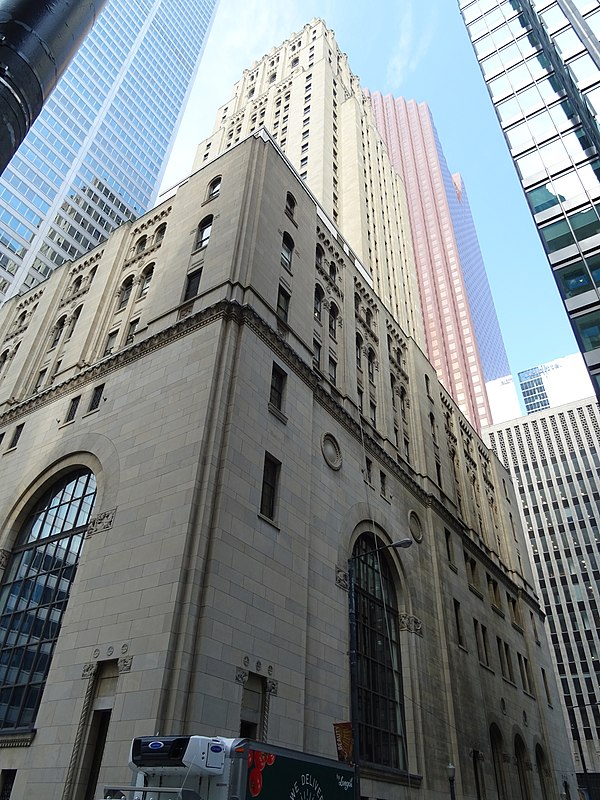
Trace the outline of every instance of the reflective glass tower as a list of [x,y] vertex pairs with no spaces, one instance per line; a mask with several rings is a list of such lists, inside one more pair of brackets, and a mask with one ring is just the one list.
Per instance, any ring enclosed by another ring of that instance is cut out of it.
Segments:
[[147,210],[155,200],[162,175],[218,0],[110,0],[0,180],[0,302],[46,277],[54,267],[85,252],[104,239],[113,228]]
[[600,103],[600,0],[459,0],[461,11],[556,281],[593,381],[596,392],[600,394],[600,137],[597,120]]

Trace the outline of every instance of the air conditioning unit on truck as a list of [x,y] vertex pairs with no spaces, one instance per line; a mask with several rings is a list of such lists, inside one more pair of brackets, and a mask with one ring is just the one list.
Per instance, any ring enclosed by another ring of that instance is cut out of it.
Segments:
[[200,736],[170,736],[166,737],[138,737],[132,741],[129,765],[135,774],[135,786],[105,786],[104,797],[119,800],[354,800],[354,770],[344,763],[250,740]]

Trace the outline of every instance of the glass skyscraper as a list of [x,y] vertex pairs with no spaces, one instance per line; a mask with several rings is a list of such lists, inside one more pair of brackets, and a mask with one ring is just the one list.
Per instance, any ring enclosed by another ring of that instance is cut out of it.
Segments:
[[45,278],[53,268],[88,251],[120,224],[146,211],[154,201],[218,0],[110,0],[0,180],[0,302]]
[[597,392],[600,396],[600,136],[597,119],[600,102],[600,0],[459,0],[461,11],[537,227],[573,328]]

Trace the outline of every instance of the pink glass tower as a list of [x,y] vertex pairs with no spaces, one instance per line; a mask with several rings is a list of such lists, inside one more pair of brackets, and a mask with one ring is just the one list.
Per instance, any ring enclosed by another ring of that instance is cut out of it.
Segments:
[[507,375],[510,371],[465,190],[460,175],[450,175],[428,105],[374,93],[370,95],[379,131],[387,147],[392,163],[404,180],[406,188],[427,344],[427,353],[441,380],[472,424],[479,430],[492,422],[485,383]]

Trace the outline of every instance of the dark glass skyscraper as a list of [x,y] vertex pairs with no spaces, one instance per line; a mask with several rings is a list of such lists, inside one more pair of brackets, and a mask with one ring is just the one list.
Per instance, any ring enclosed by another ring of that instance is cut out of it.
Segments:
[[537,227],[573,328],[592,378],[596,392],[600,395],[600,136],[597,119],[600,106],[600,0],[459,0],[460,8]]
[[155,200],[162,175],[218,0],[110,0],[20,148],[0,179],[0,301],[37,282],[66,260],[76,258],[104,239],[117,225],[146,211]]

